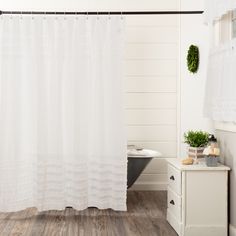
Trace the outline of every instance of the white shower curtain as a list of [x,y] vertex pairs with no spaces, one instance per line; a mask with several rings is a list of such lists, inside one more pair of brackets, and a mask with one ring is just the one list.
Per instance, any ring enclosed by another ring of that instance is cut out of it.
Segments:
[[36,207],[40,210],[61,209],[70,206],[80,210],[92,206],[100,208],[112,208],[116,210],[126,210],[126,192],[127,168],[125,127],[123,119],[122,66],[124,37],[124,21],[118,16],[57,16],[5,15],[0,17],[0,211],[4,212],[21,210],[30,207]]

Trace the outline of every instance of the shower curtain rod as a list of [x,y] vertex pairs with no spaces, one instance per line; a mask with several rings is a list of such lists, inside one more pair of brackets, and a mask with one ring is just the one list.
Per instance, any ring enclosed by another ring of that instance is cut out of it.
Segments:
[[7,14],[37,14],[54,15],[52,14],[59,15],[157,15],[176,14],[201,14],[204,12],[202,11],[110,11],[112,12],[106,11],[97,11],[99,12],[94,11],[90,11],[86,12],[87,11],[77,12],[68,12],[54,11],[56,12],[50,11],[0,11],[0,15]]

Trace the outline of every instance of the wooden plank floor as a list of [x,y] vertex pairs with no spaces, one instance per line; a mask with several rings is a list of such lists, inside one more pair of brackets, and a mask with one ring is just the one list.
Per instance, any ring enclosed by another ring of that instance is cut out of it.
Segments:
[[61,236],[114,236],[155,236],[178,236],[167,222],[166,219],[166,191],[128,191],[128,196],[127,200],[128,208],[128,212],[116,212],[112,210],[99,210],[95,208],[90,208],[83,211],[77,211],[71,208],[67,208],[63,211],[56,211],[38,212],[34,207],[17,213],[0,213],[0,236]]

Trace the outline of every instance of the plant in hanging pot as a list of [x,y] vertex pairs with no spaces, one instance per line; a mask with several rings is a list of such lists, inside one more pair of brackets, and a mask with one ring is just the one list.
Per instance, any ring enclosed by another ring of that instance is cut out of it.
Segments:
[[188,144],[189,145],[188,150],[188,156],[195,159],[195,162],[197,162],[197,158],[201,158],[205,156],[204,155],[203,152],[209,141],[209,133],[202,131],[193,131],[191,130],[185,133],[184,134],[184,142]]

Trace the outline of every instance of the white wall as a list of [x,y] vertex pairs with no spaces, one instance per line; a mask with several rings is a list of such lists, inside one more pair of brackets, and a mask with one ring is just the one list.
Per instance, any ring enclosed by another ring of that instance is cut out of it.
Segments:
[[[183,142],[183,134],[190,129],[197,130],[199,129],[208,131],[209,132],[213,132],[212,121],[208,119],[203,117],[203,105],[204,99],[205,87],[207,68],[207,61],[209,46],[209,30],[207,26],[203,22],[203,15],[181,15],[181,27],[180,62],[180,74],[181,82],[180,95],[181,105],[180,118],[181,122],[180,129],[180,133],[179,133],[181,142],[180,144],[181,148],[180,153],[180,157],[186,157],[186,146]],[[196,44],[199,48],[200,56],[200,62],[199,69],[197,74],[192,74],[187,70],[186,61],[188,47],[192,44]],[[204,10],[204,0],[193,1],[185,0],[181,0],[181,10]]]
[[126,72],[126,113],[128,129],[128,140],[129,144],[134,144],[146,148],[158,150],[163,154],[163,158],[159,159],[154,159],[148,166],[132,188],[135,189],[166,189],[166,183],[167,171],[165,158],[176,157],[177,147],[177,89],[179,69],[179,16],[175,15],[163,15],[145,16],[140,15],[136,16],[126,16],[126,54],[125,58]]
[[229,214],[230,232],[230,236],[235,236],[236,234],[236,182],[236,171],[235,173],[236,167],[236,147],[235,143],[236,137],[236,132],[230,132],[219,130],[217,130],[216,133],[218,140],[220,144],[221,151],[221,155],[222,159],[224,159],[225,164],[231,168],[231,170],[229,174],[229,186],[230,190],[229,195]]

